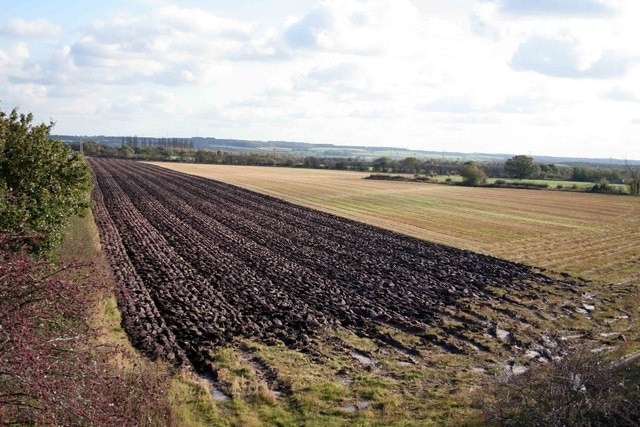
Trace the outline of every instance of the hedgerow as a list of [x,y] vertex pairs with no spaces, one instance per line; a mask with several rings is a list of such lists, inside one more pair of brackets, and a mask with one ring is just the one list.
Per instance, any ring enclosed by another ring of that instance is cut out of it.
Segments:
[[[95,425],[119,425],[164,424],[170,421],[170,410],[165,396],[169,380],[166,374],[119,368],[112,363],[120,349],[114,345],[98,343],[99,331],[91,326],[89,319],[100,295],[106,291],[104,281],[91,279],[92,266],[72,263],[55,266],[9,244],[16,241],[0,231],[0,424]],[[76,280],[69,280],[72,274]]]

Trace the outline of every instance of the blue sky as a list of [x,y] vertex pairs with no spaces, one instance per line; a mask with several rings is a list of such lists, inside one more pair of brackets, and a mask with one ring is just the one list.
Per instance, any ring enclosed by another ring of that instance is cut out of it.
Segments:
[[94,135],[193,136],[402,147],[432,150],[640,159],[640,28],[640,2],[629,0],[342,0],[171,1],[167,0],[87,1],[0,1],[0,108],[6,111],[16,106],[34,113],[39,121],[55,120],[54,133]]

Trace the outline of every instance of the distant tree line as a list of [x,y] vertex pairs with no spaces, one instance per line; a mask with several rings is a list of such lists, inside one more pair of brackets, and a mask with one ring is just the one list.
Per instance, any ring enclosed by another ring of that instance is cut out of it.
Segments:
[[400,159],[381,157],[372,160],[359,157],[325,157],[313,156],[301,157],[275,152],[197,150],[192,148],[191,140],[172,138],[139,138],[135,137],[123,137],[121,147],[104,146],[96,142],[84,142],[82,148],[85,155],[99,157],[116,157],[142,160],[186,162],[206,164],[294,167],[318,169],[346,170],[386,174],[409,174],[431,177],[441,175],[461,175],[465,185],[485,185],[488,178],[509,179],[526,179],[589,182],[595,183],[589,190],[595,192],[613,193],[618,191],[611,184],[627,184],[630,194],[640,195],[640,167],[613,167],[582,165],[561,165],[550,163],[536,163],[531,156],[517,155],[503,162],[479,162],[449,159],[422,159],[415,157]]
[[173,138],[163,137],[159,138],[151,137],[140,137],[133,135],[135,136],[121,136],[121,146],[140,147],[155,147],[193,149],[193,142],[191,138]]

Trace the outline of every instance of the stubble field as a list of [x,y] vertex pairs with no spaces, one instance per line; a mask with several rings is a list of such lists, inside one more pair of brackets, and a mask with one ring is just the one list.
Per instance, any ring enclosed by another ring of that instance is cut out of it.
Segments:
[[[516,190],[490,190],[420,184],[364,181],[361,174],[305,170],[185,165],[169,165],[212,174],[217,178],[301,204],[416,236],[553,270],[545,271],[428,243],[304,209],[218,183],[193,178],[130,162],[92,160],[97,183],[95,212],[103,242],[121,286],[119,298],[125,327],[136,345],[148,355],[195,367],[212,378],[219,401],[203,420],[210,423],[339,425],[345,422],[379,425],[441,423],[473,412],[469,401],[480,385],[493,375],[519,371],[553,356],[566,343],[587,339],[624,351],[633,350],[632,338],[620,345],[619,335],[634,337],[637,255],[629,247],[638,240],[637,230],[622,227],[638,214],[632,198],[605,197]],[[595,281],[588,282],[560,275],[564,270]]]

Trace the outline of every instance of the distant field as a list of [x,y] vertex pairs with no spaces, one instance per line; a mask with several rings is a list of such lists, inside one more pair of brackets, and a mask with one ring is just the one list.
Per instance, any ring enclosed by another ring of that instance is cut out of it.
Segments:
[[640,229],[637,225],[640,214],[640,199],[623,196],[513,189],[457,187],[419,183],[365,180],[366,173],[285,168],[157,163],[168,168],[223,181],[300,204],[429,240],[558,271],[564,271],[593,280],[627,284],[640,282]]

